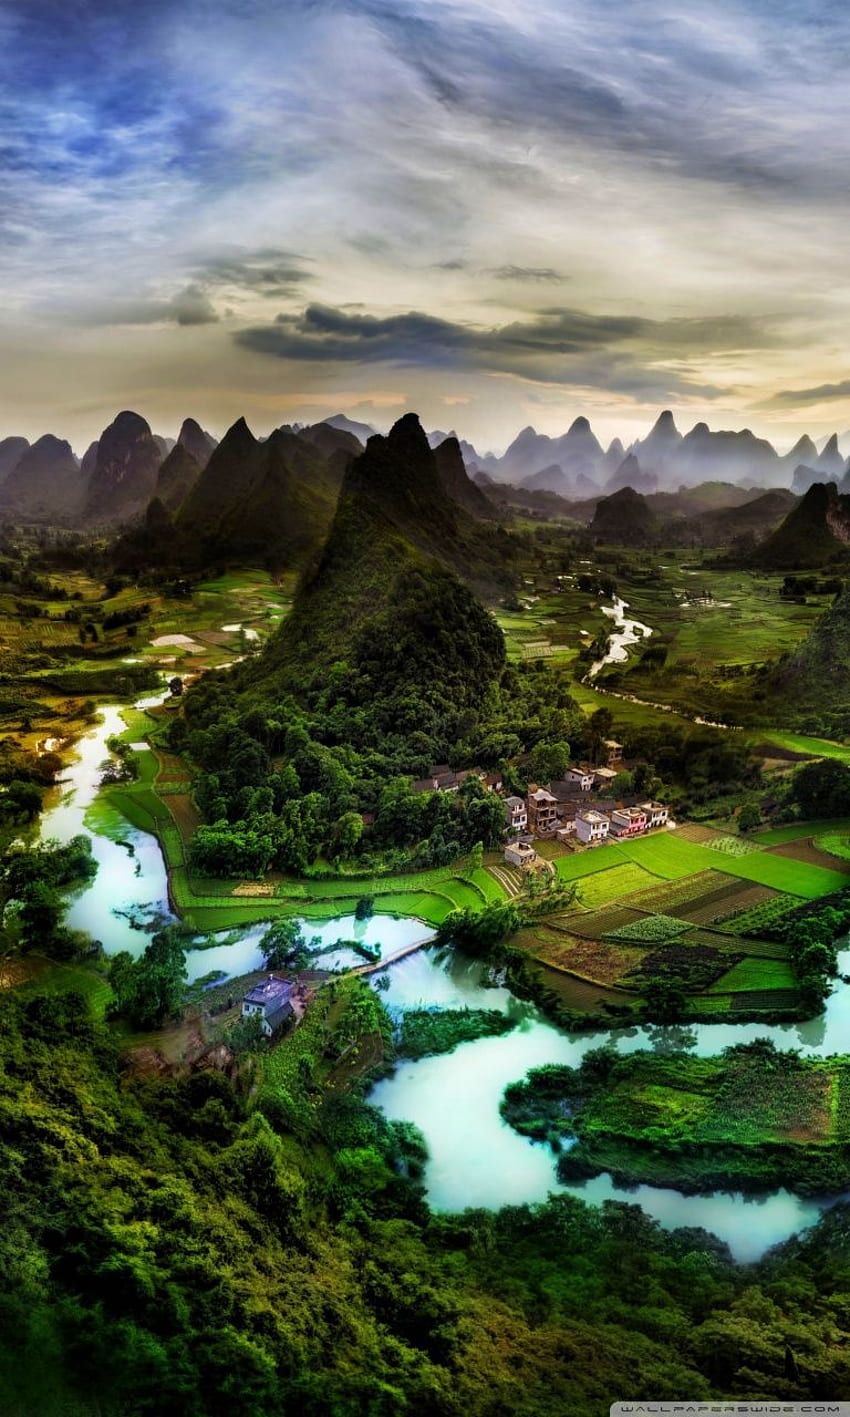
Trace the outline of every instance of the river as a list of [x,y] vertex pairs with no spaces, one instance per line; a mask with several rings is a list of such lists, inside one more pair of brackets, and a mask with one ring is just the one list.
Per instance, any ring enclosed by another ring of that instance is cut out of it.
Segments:
[[628,605],[621,597],[615,596],[611,606],[601,606],[602,614],[613,620],[615,628],[609,637],[609,647],[604,657],[592,664],[587,676],[589,680],[594,679],[606,664],[625,662],[628,658],[628,647],[650,637],[653,632],[650,627],[625,615]]
[[[419,1006],[498,1008],[518,1020],[511,1033],[463,1044],[449,1054],[404,1063],[371,1091],[370,1100],[390,1117],[414,1122],[426,1137],[430,1155],[425,1174],[427,1197],[434,1210],[451,1210],[543,1200],[550,1191],[565,1190],[594,1204],[611,1198],[639,1204],[667,1228],[684,1225],[705,1227],[727,1242],[737,1258],[746,1262],[815,1220],[829,1201],[820,1202],[779,1191],[753,1200],[725,1192],[698,1198],[646,1185],[618,1191],[607,1176],[563,1187],[557,1183],[552,1151],[520,1136],[500,1120],[499,1103],[505,1086],[544,1062],[577,1063],[587,1050],[609,1040],[621,1051],[680,1045],[683,1031],[645,1027],[614,1030],[608,1034],[566,1034],[549,1023],[533,1005],[517,1000],[507,989],[489,987],[482,964],[455,952],[430,948],[388,967],[389,987],[382,997],[391,1012]],[[130,923],[127,914],[169,915],[165,866],[156,839],[98,808],[96,832],[86,828],[86,815],[97,795],[100,765],[108,753],[106,739],[123,728],[119,706],[108,706],[97,726],[77,742],[75,759],[54,801],[42,818],[41,837],[64,841],[82,832],[90,836],[99,868],[97,878],[71,900],[67,922],[100,938],[108,955],[125,948],[140,955],[149,937]],[[847,1051],[849,987],[839,982],[821,1018],[797,1025],[700,1025],[691,1031],[695,1053],[713,1055],[729,1044],[768,1036],[780,1047],[796,1047],[809,1056]],[[424,935],[422,921],[375,916],[362,923],[350,916],[323,923],[302,922],[308,938],[316,934],[327,948],[321,959],[327,968],[362,962],[353,950],[334,950],[337,939],[380,943],[382,957]],[[216,969],[234,977],[260,966],[259,940],[265,927],[257,927],[221,935],[221,943],[186,954],[190,982]],[[840,955],[840,972],[850,973],[849,948]]]

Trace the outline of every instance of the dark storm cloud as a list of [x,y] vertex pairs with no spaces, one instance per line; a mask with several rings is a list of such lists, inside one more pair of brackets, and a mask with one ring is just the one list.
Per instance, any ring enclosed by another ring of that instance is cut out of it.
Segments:
[[710,397],[717,392],[711,384],[695,384],[680,374],[651,368],[651,361],[713,351],[766,346],[775,338],[767,324],[737,316],[655,321],[633,316],[600,316],[573,309],[546,310],[532,319],[490,329],[480,329],[417,312],[381,317],[316,304],[308,306],[300,315],[280,315],[273,324],[241,330],[234,337],[241,346],[263,354],[295,361],[385,363],[425,369],[479,369],[551,383],[605,385],[606,380],[620,391],[689,389]]

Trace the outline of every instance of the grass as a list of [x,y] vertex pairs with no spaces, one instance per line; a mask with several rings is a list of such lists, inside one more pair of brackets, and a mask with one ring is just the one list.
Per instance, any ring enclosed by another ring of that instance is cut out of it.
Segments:
[[581,882],[577,889],[576,902],[590,909],[595,909],[624,898],[633,892],[651,884],[654,878],[642,867],[630,861],[620,864],[616,864],[603,871],[579,878]]
[[[750,956],[736,964],[725,974],[708,987],[707,993],[724,994],[755,990],[795,990],[797,982],[789,961]],[[741,943],[746,947],[746,942]]]
[[[847,883],[843,873],[783,858],[774,857],[765,852],[756,852],[742,857],[724,857],[724,872],[807,899],[813,899],[844,887]],[[653,873],[675,879],[712,867],[717,861],[717,853],[710,848],[679,840],[670,832],[619,844],[616,848]]]
[[753,838],[758,843],[767,846],[780,845],[830,832],[841,833],[850,833],[850,818],[822,819],[795,822],[756,833]]

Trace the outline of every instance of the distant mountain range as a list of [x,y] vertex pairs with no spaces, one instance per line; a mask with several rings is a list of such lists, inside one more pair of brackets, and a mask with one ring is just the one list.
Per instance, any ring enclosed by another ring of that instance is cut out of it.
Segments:
[[[455,433],[436,430],[402,444],[426,451],[440,490],[436,506],[452,508],[452,518],[428,548],[487,595],[505,578],[513,540],[493,523],[510,523],[515,515],[552,518],[586,529],[591,541],[610,544],[730,547],[740,561],[767,568],[794,569],[824,564],[845,550],[850,538],[850,471],[833,434],[820,451],[806,435],[784,456],[749,431],[713,432],[702,422],[683,435],[665,410],[646,437],[626,448],[617,438],[604,450],[584,416],[556,439],[524,428],[501,458],[479,452]],[[125,409],[79,459],[66,441],[47,433],[32,444],[17,435],[0,440],[0,521],[40,523],[121,535],[128,569],[152,560],[186,569],[239,555],[279,568],[303,568],[319,551],[331,527],[348,469],[366,446],[376,454],[387,441],[370,426],[339,413],[312,425],[284,425],[260,439],[239,418],[219,443],[192,418],[184,420],[176,440],[155,433],[141,415]],[[420,508],[421,526],[434,528],[441,516]]]

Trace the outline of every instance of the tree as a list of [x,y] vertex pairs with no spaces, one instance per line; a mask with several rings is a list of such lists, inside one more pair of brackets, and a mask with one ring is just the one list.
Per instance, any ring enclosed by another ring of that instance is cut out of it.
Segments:
[[120,1011],[139,1029],[158,1027],[167,1018],[179,1013],[183,1002],[184,987],[187,975],[184,946],[187,938],[185,930],[180,925],[171,925],[154,935],[140,959],[133,961],[127,952],[121,952],[113,958],[110,968],[110,979]]
[[264,955],[267,968],[271,969],[292,968],[302,968],[307,956],[307,943],[297,920],[293,918],[284,918],[274,922],[260,940],[260,948]]
[[343,814],[334,825],[331,836],[333,850],[338,857],[344,858],[353,855],[359,843],[363,833],[363,820],[361,814],[355,811],[350,811]]
[[836,817],[850,814],[850,767],[835,759],[828,758],[803,766],[795,775],[792,786],[792,796],[799,806],[803,818]]
[[738,829],[740,833],[745,833],[758,827],[761,823],[761,813],[759,807],[754,803],[745,803],[741,809],[738,818]]

